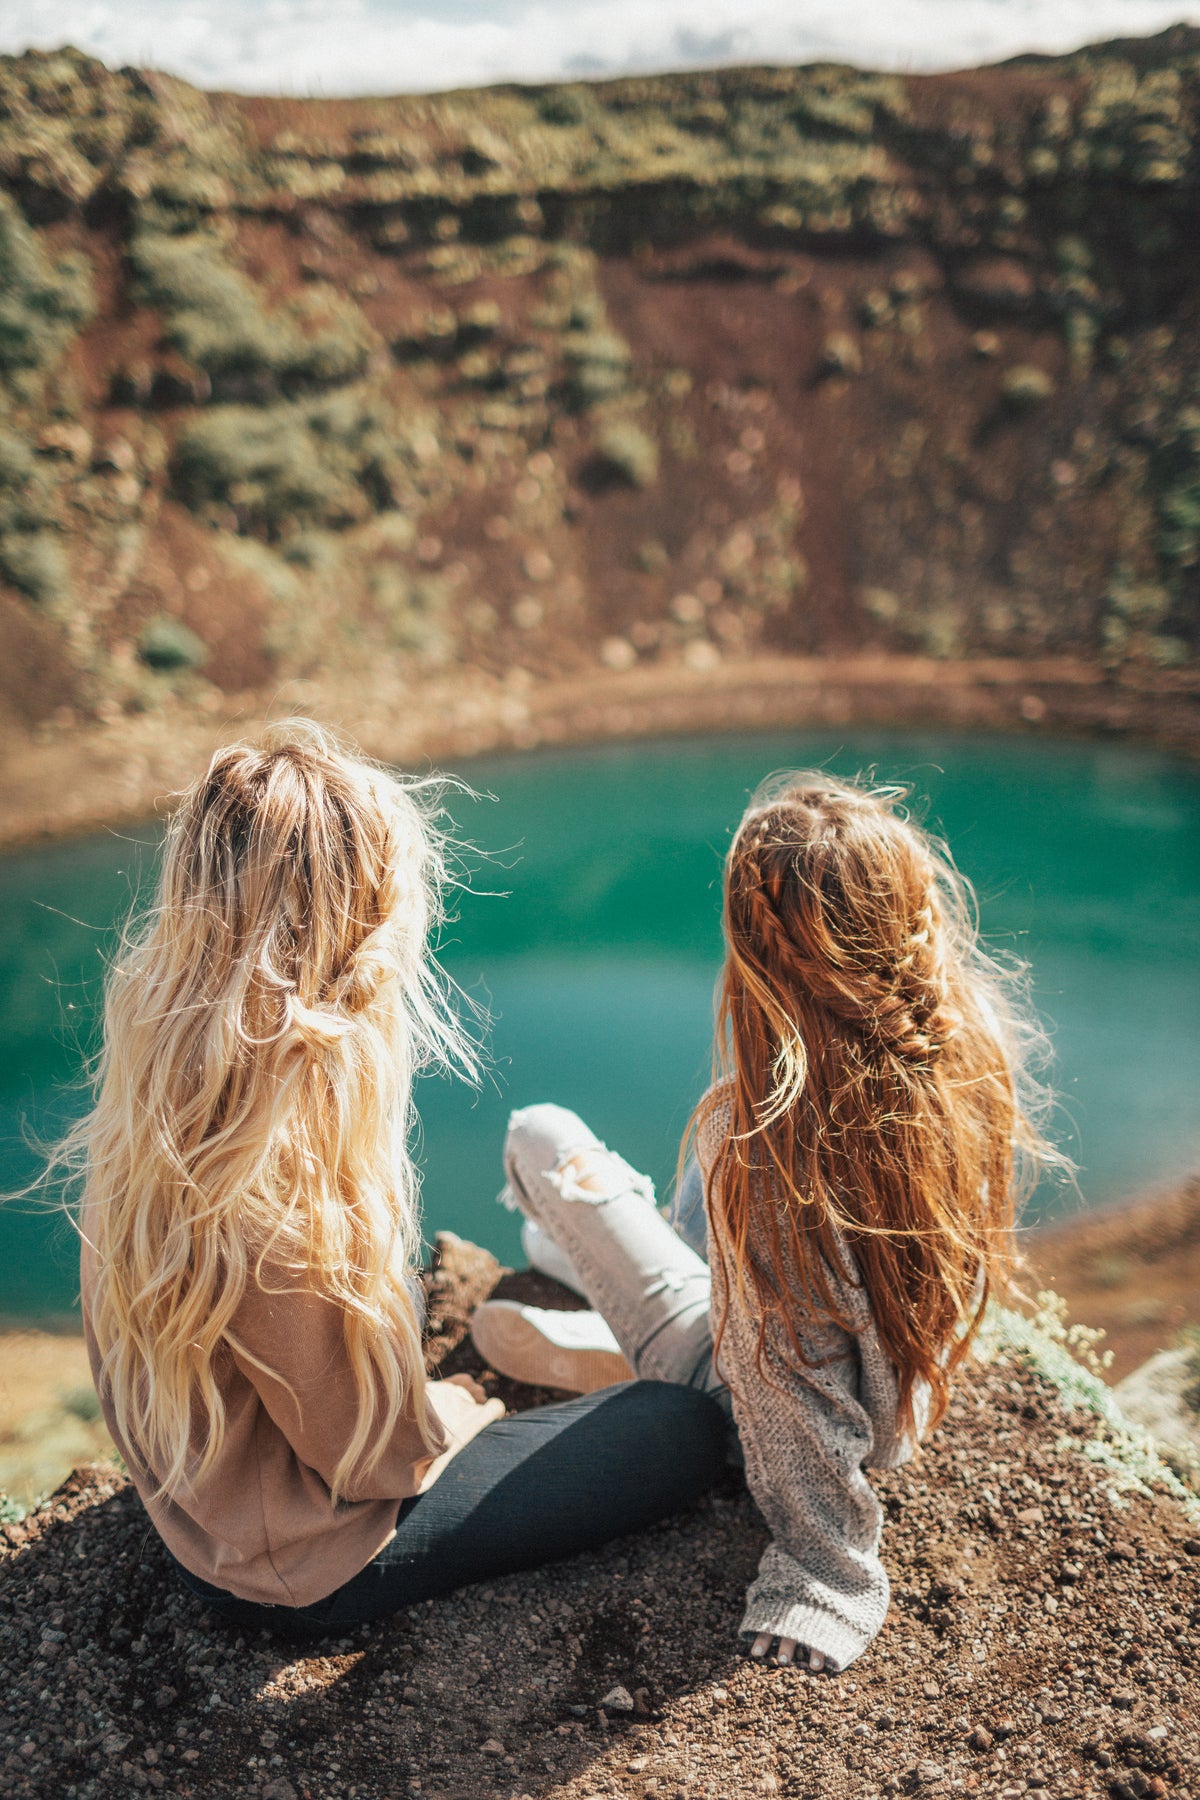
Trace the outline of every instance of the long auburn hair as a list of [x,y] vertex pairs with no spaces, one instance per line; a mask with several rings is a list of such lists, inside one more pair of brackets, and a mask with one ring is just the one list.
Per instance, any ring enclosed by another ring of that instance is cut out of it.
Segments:
[[1013,976],[980,948],[971,892],[943,847],[905,816],[900,788],[854,786],[817,773],[776,778],[750,805],[727,855],[724,893],[725,962],[719,986],[714,1082],[688,1127],[704,1148],[726,1306],[716,1334],[719,1348],[732,1292],[752,1288],[760,1315],[758,1362],[762,1373],[769,1320],[778,1321],[799,1363],[803,1328],[815,1319],[842,1324],[830,1272],[846,1270],[843,1244],[854,1257],[882,1343],[897,1373],[901,1428],[912,1428],[914,1390],[922,1380],[931,1389],[933,1423],[945,1412],[952,1382],[992,1295],[1005,1290],[1014,1267],[1013,1227],[1020,1200],[1042,1162],[1061,1162],[1035,1124],[1040,1092],[1028,1073],[1029,1052],[1040,1037],[1013,999]]
[[402,780],[350,753],[311,721],[287,720],[255,742],[224,747],[183,798],[167,831],[156,900],[146,919],[128,931],[108,978],[94,1104],[58,1156],[83,1165],[82,1218],[97,1264],[92,1320],[119,1428],[169,1495],[204,1472],[219,1454],[226,1426],[217,1368],[247,1284],[273,1285],[265,1261],[339,1305],[359,1402],[356,1426],[333,1478],[334,1498],[352,1476],[369,1474],[404,1408],[429,1432],[419,1323],[404,1278],[419,1254],[418,1182],[409,1151],[414,1074],[431,1061],[473,1076],[476,1060],[427,950],[447,873],[434,781]]

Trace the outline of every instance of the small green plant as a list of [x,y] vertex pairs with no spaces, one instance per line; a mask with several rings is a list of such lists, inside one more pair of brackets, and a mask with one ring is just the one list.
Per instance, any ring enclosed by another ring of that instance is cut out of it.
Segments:
[[1194,569],[1200,562],[1200,394],[1199,390],[1191,403],[1181,406],[1168,423],[1155,458],[1156,487],[1160,488],[1157,509],[1159,520],[1158,546],[1160,555],[1175,573]]
[[62,1396],[63,1410],[84,1423],[90,1425],[98,1423],[102,1416],[99,1400],[94,1388],[89,1385],[73,1389]]
[[51,367],[93,309],[92,291],[86,266],[80,259],[68,257],[53,263],[45,254],[35,233],[25,222],[14,201],[0,191],[0,376]]
[[215,409],[186,428],[178,441],[173,464],[173,484],[178,495],[192,510],[203,513],[218,505],[232,509],[239,525],[275,537],[290,523],[325,523],[336,509],[341,484],[323,464],[306,421],[297,410],[278,406],[267,409],[229,406]]
[[1003,401],[1013,412],[1024,412],[1033,410],[1049,401],[1057,390],[1054,379],[1045,371],[1031,364],[1017,364],[1008,368],[1001,377],[1000,390]]
[[873,288],[865,294],[860,304],[860,315],[863,325],[872,329],[882,328],[893,320],[893,305],[890,296],[880,288]]
[[1167,588],[1156,582],[1139,579],[1125,566],[1119,566],[1111,578],[1105,597],[1108,609],[1101,621],[1103,645],[1110,656],[1121,657],[1127,654],[1153,654],[1157,645],[1163,641],[1154,634],[1171,612],[1172,597]]
[[13,432],[0,430],[0,577],[37,604],[46,604],[60,598],[67,585],[66,559],[53,527],[54,504],[51,488],[42,465],[24,438]]
[[297,532],[285,540],[281,548],[281,553],[287,564],[313,572],[326,572],[336,564],[338,554],[336,541],[325,533],[313,531]]
[[649,574],[662,574],[670,565],[670,554],[659,539],[648,539],[639,544],[635,553],[634,560],[638,568]]
[[1036,1293],[1034,1321],[1037,1330],[1052,1342],[1063,1347],[1074,1360],[1096,1377],[1103,1379],[1114,1361],[1112,1349],[1101,1351],[1099,1347],[1106,1335],[1102,1329],[1068,1322],[1068,1302],[1054,1291],[1047,1289]]
[[468,306],[458,320],[458,336],[461,343],[467,344],[492,338],[499,329],[502,321],[501,309],[495,301],[479,300]]
[[[460,322],[452,307],[438,306],[431,309],[395,339],[392,346],[394,354],[402,361],[416,361],[424,359],[443,360],[449,358],[457,349],[461,340]],[[467,337],[478,341],[480,333],[468,332]]]
[[6,1493],[0,1491],[0,1524],[18,1524],[26,1517],[26,1508],[19,1503]]
[[657,445],[645,430],[630,421],[618,420],[608,425],[600,435],[596,448],[596,461],[599,473],[616,478],[635,488],[645,488],[656,480],[659,467],[659,453]]
[[215,238],[203,231],[176,235],[142,231],[134,240],[132,255],[143,299],[164,313],[168,341],[189,361],[217,378],[261,372],[276,373],[282,348],[279,325],[268,316],[250,279],[228,265]]
[[47,605],[62,597],[68,585],[67,565],[63,548],[56,537],[47,531],[6,533],[0,540],[0,573],[21,593],[38,605]]
[[151,620],[144,628],[138,640],[138,654],[143,663],[158,673],[201,668],[208,659],[209,652],[202,639],[178,619],[164,615]]
[[869,136],[874,126],[874,109],[854,96],[815,92],[803,97],[794,110],[793,117],[805,135],[859,138]]
[[1186,1517],[1200,1523],[1200,1500],[1161,1457],[1148,1435],[1131,1429],[1103,1376],[1104,1360],[1101,1356],[1099,1369],[1086,1366],[1077,1353],[1078,1347],[1095,1357],[1098,1335],[1082,1327],[1090,1341],[1070,1339],[1073,1328],[1065,1324],[1065,1305],[1056,1294],[1038,1295],[1038,1312],[1032,1317],[1003,1307],[990,1308],[978,1341],[978,1354],[985,1360],[998,1353],[1016,1356],[1056,1389],[1067,1412],[1088,1415],[1095,1421],[1095,1433],[1084,1440],[1065,1432],[1056,1445],[1061,1453],[1080,1455],[1105,1469],[1110,1477],[1109,1496],[1119,1506],[1129,1493],[1165,1492],[1180,1504]]
[[274,394],[343,383],[362,373],[373,339],[355,304],[323,284],[284,308],[269,311],[256,284],[226,261],[221,245],[209,231],[194,231],[178,235],[144,230],[135,237],[132,254],[143,298],[163,313],[168,342],[191,364],[208,374],[218,395],[269,398]]
[[445,583],[436,577],[412,578],[396,565],[385,563],[376,568],[371,577],[372,596],[389,638],[396,647],[413,653],[429,666],[440,666],[449,660],[453,649],[449,620],[449,597]]
[[177,443],[171,474],[176,494],[195,512],[212,517],[231,512],[237,529],[273,541],[301,528],[343,527],[393,503],[397,478],[395,434],[381,413],[356,392],[344,391],[319,401],[262,408],[239,406],[216,407],[187,427]]
[[631,356],[629,345],[615,332],[599,329],[578,329],[565,334],[562,344],[567,370],[567,392],[574,405],[582,410],[622,392],[628,385]]
[[326,387],[350,382],[362,374],[375,339],[357,305],[328,285],[310,288],[293,303],[290,309],[296,328],[289,345],[284,380],[291,388]]
[[823,344],[820,361],[820,372],[827,376],[853,376],[861,373],[863,365],[861,349],[854,337],[847,332],[830,332]]
[[554,87],[538,98],[538,110],[542,119],[547,123],[559,126],[579,125],[595,117],[599,109],[597,100],[590,89],[582,86]]

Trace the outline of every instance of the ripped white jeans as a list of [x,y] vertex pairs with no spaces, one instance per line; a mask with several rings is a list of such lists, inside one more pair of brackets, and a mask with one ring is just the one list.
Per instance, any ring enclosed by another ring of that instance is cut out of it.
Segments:
[[714,1367],[709,1313],[711,1278],[708,1265],[657,1212],[652,1183],[606,1147],[574,1112],[545,1102],[512,1113],[503,1155],[509,1190],[518,1207],[547,1231],[569,1258],[594,1309],[604,1317],[636,1375],[693,1387],[723,1397],[725,1389]]

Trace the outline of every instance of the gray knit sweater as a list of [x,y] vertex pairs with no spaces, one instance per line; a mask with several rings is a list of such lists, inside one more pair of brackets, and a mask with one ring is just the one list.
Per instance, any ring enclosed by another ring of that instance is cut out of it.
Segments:
[[[890,1586],[879,1556],[882,1510],[864,1472],[866,1466],[893,1467],[910,1457],[914,1442],[897,1431],[897,1375],[878,1338],[868,1297],[849,1249],[840,1245],[844,1269],[832,1272],[832,1293],[853,1331],[815,1324],[799,1333],[806,1361],[800,1366],[779,1322],[768,1320],[763,1359],[768,1381],[756,1361],[761,1318],[750,1285],[728,1292],[720,1254],[712,1254],[714,1328],[728,1304],[718,1370],[732,1391],[735,1418],[745,1457],[748,1486],[772,1534],[747,1597],[740,1630],[792,1638],[843,1670],[867,1647],[882,1626],[889,1606]],[[719,1111],[707,1121],[696,1146],[709,1202],[710,1250],[718,1250],[710,1177],[716,1154],[728,1128],[728,1111]]]

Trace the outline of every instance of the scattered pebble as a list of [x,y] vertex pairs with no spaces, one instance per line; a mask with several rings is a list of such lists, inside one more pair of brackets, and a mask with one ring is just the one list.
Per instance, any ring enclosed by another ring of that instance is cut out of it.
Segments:
[[519,630],[526,631],[536,629],[543,622],[545,611],[543,601],[533,596],[523,596],[514,603],[512,610],[512,620]]
[[614,636],[605,639],[600,646],[600,659],[604,666],[614,672],[625,672],[637,663],[637,652],[634,646],[628,639]]
[[718,667],[721,661],[721,653],[716,645],[705,639],[696,639],[684,646],[683,661],[686,667],[697,672],[708,672]]
[[701,622],[705,615],[704,602],[694,593],[681,593],[674,596],[669,604],[669,610],[678,623],[693,624]]
[[526,576],[529,580],[539,583],[549,580],[554,575],[554,563],[550,556],[543,550],[535,548],[530,550],[525,554],[522,565]]

